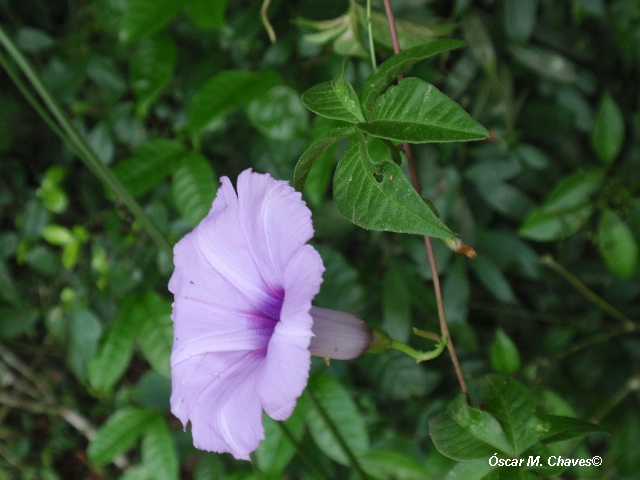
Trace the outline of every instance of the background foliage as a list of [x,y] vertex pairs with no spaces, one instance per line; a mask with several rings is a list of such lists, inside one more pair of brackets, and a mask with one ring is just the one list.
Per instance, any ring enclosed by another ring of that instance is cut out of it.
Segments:
[[[577,417],[599,423],[609,435],[594,433],[581,442],[553,443],[558,452],[575,459],[601,455],[604,465],[534,473],[565,478],[637,478],[640,467],[640,374],[638,244],[640,237],[640,109],[640,11],[636,0],[457,0],[399,0],[392,3],[399,24],[403,49],[437,38],[460,38],[469,45],[415,64],[410,75],[435,84],[490,132],[487,142],[419,144],[413,147],[424,196],[432,201],[448,227],[479,252],[474,262],[453,253],[440,242],[434,243],[450,327],[472,395],[511,432],[505,449],[520,453],[513,442],[527,431],[509,430],[492,400],[491,371],[512,376],[528,387],[508,381],[532,413]],[[266,438],[250,463],[196,451],[168,409],[171,298],[165,287],[173,267],[169,258],[125,207],[44,123],[5,74],[0,74],[0,405],[0,478],[252,479],[369,477],[403,479],[445,478],[456,467],[467,478],[482,478],[489,450],[474,459],[438,444],[437,426],[450,433],[465,410],[448,354],[421,365],[396,352],[363,356],[355,362],[314,362],[310,387],[283,430],[265,417]],[[261,22],[258,1],[158,0],[103,0],[89,1],[0,0],[0,24],[35,65],[44,82],[104,165],[109,166],[172,244],[207,214],[221,174],[234,179],[247,166],[291,182],[298,157],[316,140],[344,123],[312,114],[303,105],[301,93],[338,75],[348,55],[345,77],[359,92],[371,71],[364,28],[364,6],[342,0],[274,1],[269,13],[279,39],[271,45]],[[349,142],[337,141],[319,156],[308,175],[303,195],[314,214],[315,242],[327,269],[316,305],[353,312],[407,341],[413,326],[437,332],[437,315],[424,245],[420,236],[362,230],[342,217],[332,197],[332,173]],[[373,33],[380,61],[393,53],[381,2],[374,2]],[[362,470],[353,469],[331,426],[335,425]],[[369,153],[377,161],[386,151],[372,146]],[[429,348],[421,340],[410,340],[418,348]]]

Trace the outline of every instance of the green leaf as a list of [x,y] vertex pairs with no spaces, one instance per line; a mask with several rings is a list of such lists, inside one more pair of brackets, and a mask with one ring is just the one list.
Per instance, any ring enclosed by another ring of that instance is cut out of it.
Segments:
[[561,83],[571,84],[576,82],[578,78],[575,65],[563,56],[551,50],[537,47],[523,47],[513,46],[508,49],[516,59],[539,75]]
[[560,212],[548,211],[539,208],[533,211],[525,220],[519,231],[521,236],[537,241],[544,241],[559,240],[567,237],[578,231],[590,217],[593,212],[593,207],[589,205],[569,211]]
[[196,226],[207,214],[211,208],[218,186],[216,179],[216,174],[210,162],[200,154],[195,152],[190,152],[180,161],[180,165],[173,174],[172,181],[172,194],[174,202],[181,215],[189,221],[192,226]]
[[163,27],[170,22],[173,18],[184,6],[186,0],[127,0],[121,23],[119,35],[122,42],[129,43],[133,43],[148,34]]
[[157,413],[145,409],[128,407],[117,411],[100,427],[96,435],[90,442],[87,449],[87,453],[91,462],[97,465],[105,465],[111,461],[117,456],[131,448],[149,424],[157,417]]
[[287,85],[277,85],[261,95],[253,99],[247,106],[247,116],[251,124],[264,135],[275,140],[291,140],[297,137],[302,137],[307,133],[308,125],[308,113],[301,102],[299,93]]
[[351,312],[358,312],[363,308],[365,292],[360,282],[358,270],[351,265],[341,253],[326,245],[314,245],[321,256],[326,270],[323,276],[323,280],[320,291],[314,299],[314,304],[320,307]]
[[601,427],[576,418],[551,415],[539,415],[536,427],[538,434],[538,440],[542,440],[546,444],[559,442],[581,437],[593,433],[607,433],[607,431]]
[[461,324],[466,323],[469,309],[470,291],[470,286],[465,262],[461,256],[457,256],[451,265],[447,268],[445,281],[443,287],[443,298],[446,315],[449,323],[453,324],[457,323]]
[[451,470],[445,478],[445,480],[488,480],[490,477],[490,473],[497,467],[492,467],[488,462],[489,457],[477,460],[460,462]]
[[[553,466],[549,466],[549,457],[551,456],[551,452],[548,446],[542,443],[537,443],[524,452],[521,457],[527,459],[527,464],[531,458],[531,465],[527,467],[538,476],[542,476],[544,478],[550,478],[555,477],[568,468],[562,465],[558,466],[557,463]],[[557,462],[557,452],[555,452],[556,458],[550,463]]]
[[130,82],[131,88],[138,101],[138,112],[145,116],[149,106],[162,91],[172,75],[176,65],[177,51],[175,44],[171,37],[167,35],[160,35],[146,38],[139,42],[133,54],[130,64]]
[[468,115],[461,106],[441,92],[435,87],[417,78],[406,78],[397,85],[390,87],[384,95],[379,98],[375,105],[368,123],[361,123],[357,126],[365,132],[375,136],[401,142],[419,143],[482,140],[488,136],[487,130]]
[[118,306],[118,313],[103,337],[99,348],[96,354],[88,363],[88,379],[93,388],[100,392],[107,392],[115,385],[127,368],[132,357],[135,340],[135,326],[131,318],[133,307],[139,299],[134,295],[128,295],[120,300]]
[[[401,51],[407,50],[418,45],[421,45],[431,41],[435,38],[450,36],[457,27],[456,23],[432,23],[427,25],[423,22],[416,23],[396,18],[395,22]],[[393,45],[386,14],[373,10],[371,13],[371,21],[375,46],[377,50],[380,50],[390,55],[393,54]],[[360,26],[356,25],[352,26],[367,29],[367,18],[366,7],[357,4],[357,13]]]
[[591,143],[594,150],[604,164],[609,165],[616,159],[620,152],[624,140],[625,130],[624,118],[618,106],[608,91],[602,97],[595,119],[592,133],[591,134]]
[[170,378],[170,357],[173,338],[173,324],[171,320],[171,302],[153,291],[147,291],[140,302],[133,308],[132,317],[137,329],[136,339],[145,357],[154,369],[165,376]]
[[462,31],[463,37],[469,47],[470,56],[476,61],[474,63],[481,66],[490,77],[496,77],[496,51],[490,34],[481,17],[476,13],[471,13],[464,16],[462,20]]
[[193,24],[203,29],[218,29],[224,26],[228,0],[187,0],[187,11],[189,18]]
[[75,310],[70,314],[69,323],[69,340],[67,354],[67,363],[72,372],[81,380],[85,380],[87,364],[95,354],[102,331],[102,325],[99,319],[89,310]]
[[178,455],[173,440],[172,436],[166,421],[163,417],[157,415],[150,419],[145,428],[143,435],[141,448],[142,454],[142,463],[149,473],[150,477],[156,480],[178,480],[179,476],[179,464]]
[[51,48],[55,43],[54,39],[42,30],[36,28],[26,27],[22,27],[16,32],[15,41],[22,50],[29,52],[39,52]]
[[79,257],[80,251],[80,243],[76,238],[74,240],[64,245],[61,256],[61,262],[65,268],[69,270],[73,269],[76,265]]
[[[264,472],[276,474],[282,472],[292,459],[296,452],[296,447],[284,433],[275,420],[264,414],[263,417],[263,424],[265,431],[265,439],[261,441],[258,449],[255,453],[255,459],[257,467]],[[304,433],[304,420],[306,415],[307,403],[299,400],[293,413],[284,423],[285,425],[296,441],[300,441]]]
[[535,403],[532,393],[521,383],[511,378],[494,374],[483,377],[480,387],[480,399],[487,412],[491,413],[500,423],[509,443],[512,455],[518,455],[539,440],[535,426],[537,421],[534,415]]
[[538,279],[540,274],[540,265],[537,252],[533,249],[531,245],[520,238],[514,232],[498,230],[499,231],[487,231],[476,229],[476,237],[478,244],[499,266],[504,271],[513,270],[531,279]]
[[193,476],[193,480],[208,480],[225,479],[229,477],[223,477],[224,465],[222,455],[210,452],[202,452],[194,471]]
[[530,213],[520,228],[519,234],[530,239],[540,241],[547,241],[565,238],[576,232],[592,214],[593,210],[590,199],[599,189],[604,177],[604,171],[597,169],[591,169],[571,174],[560,181],[542,205]]
[[189,106],[188,115],[188,129],[192,138],[197,140],[201,133],[222,120],[224,116],[232,109],[246,105],[254,98],[267,91],[272,87],[281,83],[281,79],[277,73],[267,70],[259,73],[242,70],[225,70],[210,78],[193,97]]
[[[378,394],[394,400],[405,400],[411,397],[420,397],[428,394],[438,386],[442,376],[435,371],[426,369],[412,358],[405,354],[396,350],[389,350],[380,354],[364,356],[358,360],[359,366],[372,383],[378,386]],[[430,344],[425,341],[425,349],[430,348]]]
[[[41,315],[36,308],[12,307],[0,307],[0,338],[5,339],[11,339],[19,336],[24,333],[29,332],[36,324]],[[0,261],[0,277],[2,274],[3,263]],[[4,287],[2,279],[0,278],[0,287]]]
[[610,209],[605,209],[601,215],[598,230],[598,246],[601,254],[607,266],[613,273],[622,278],[629,278],[634,272],[636,268],[638,260],[638,245],[629,226]]
[[396,480],[423,480],[430,478],[428,470],[424,467],[422,463],[405,454],[396,451],[386,450],[378,450],[363,456],[359,459],[365,471],[373,477],[383,480],[393,479]]
[[470,460],[483,459],[487,461],[490,456],[497,451],[511,455],[515,454],[499,422],[491,414],[469,407],[463,394],[452,401],[449,405],[446,412],[438,415],[430,421],[430,433],[433,441],[438,451],[448,457],[457,460]]
[[391,262],[383,279],[382,288],[382,328],[395,340],[405,343],[407,342],[411,333],[411,309],[410,296],[404,280],[407,276],[407,272],[394,262]]
[[362,228],[432,236],[438,238],[448,238],[453,234],[425,203],[411,185],[398,165],[391,161],[385,161],[375,165],[368,152],[367,140],[358,132],[353,142],[340,159],[334,178],[334,197],[339,210],[349,220]]
[[22,239],[27,240],[38,240],[48,221],[49,214],[43,205],[37,199],[32,199],[27,202],[24,209],[20,223],[20,231]]
[[171,379],[166,377],[155,371],[150,369],[142,376],[134,388],[132,397],[136,402],[145,407],[164,411],[168,411],[170,408],[171,384]]
[[353,134],[355,130],[353,127],[338,127],[330,130],[310,145],[301,156],[296,165],[294,173],[294,187],[298,192],[302,190],[313,165],[319,156],[337,142]]
[[43,238],[49,243],[53,245],[59,246],[63,246],[74,241],[75,239],[71,231],[65,227],[59,225],[53,224],[49,224],[43,229],[42,234]]
[[378,66],[378,68],[368,77],[364,81],[360,96],[362,107],[367,118],[369,117],[378,98],[397,77],[418,62],[427,58],[449,50],[465,47],[466,44],[459,40],[447,39],[445,40],[435,40],[403,51],[398,54],[393,56]]
[[313,86],[302,94],[302,102],[307,108],[315,113],[324,117],[354,123],[363,122],[365,121],[359,99],[350,83],[346,80],[345,73],[345,67],[330,81]]
[[493,295],[499,300],[508,304],[517,304],[518,301],[510,286],[509,282],[500,269],[490,258],[484,255],[478,255],[476,259],[470,264],[473,270],[480,283]]
[[509,375],[517,372],[520,368],[521,363],[519,351],[514,343],[502,329],[498,328],[495,333],[494,339],[491,346],[490,357],[492,367],[496,372]]
[[133,196],[140,196],[162,180],[174,170],[187,151],[185,147],[176,141],[158,138],[146,142],[137,149],[132,156],[124,159],[117,164],[113,170],[115,174]]
[[529,39],[533,31],[536,21],[538,4],[538,0],[504,0],[504,15],[506,32],[508,37],[517,42],[524,42]]
[[[359,413],[348,391],[337,380],[326,374],[319,374],[311,378],[308,386],[328,416],[333,426],[356,457],[367,453],[369,446],[369,440],[363,417]],[[349,466],[349,461],[340,444],[335,437],[332,427],[313,403],[307,416],[310,433],[318,447],[328,456],[337,462]]]
[[87,143],[89,144],[103,164],[108,165],[112,163],[114,158],[114,143],[109,130],[109,127],[105,121],[102,121],[97,124],[94,127],[86,136]]

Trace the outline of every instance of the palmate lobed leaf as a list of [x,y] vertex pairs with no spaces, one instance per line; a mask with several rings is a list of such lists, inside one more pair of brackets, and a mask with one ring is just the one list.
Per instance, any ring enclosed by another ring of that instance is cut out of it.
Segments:
[[[372,161],[367,148],[367,141],[361,132],[357,132],[354,140],[340,160],[334,178],[334,197],[339,210],[349,220],[364,229],[390,231],[426,235],[438,238],[447,238],[454,234],[430,209],[414,189],[398,165],[391,161],[386,161],[376,164]],[[379,181],[375,175],[380,176]]]
[[386,93],[377,100],[368,122],[358,124],[358,128],[371,135],[378,137],[401,142],[418,143],[482,140],[488,136],[487,130],[468,115],[460,105],[441,92],[435,87],[417,78],[406,78],[397,85],[388,89]]

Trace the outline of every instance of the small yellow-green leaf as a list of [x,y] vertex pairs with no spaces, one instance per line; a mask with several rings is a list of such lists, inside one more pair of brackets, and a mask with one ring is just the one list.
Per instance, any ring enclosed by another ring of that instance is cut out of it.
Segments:
[[598,246],[607,266],[613,273],[622,278],[629,278],[634,272],[636,268],[638,260],[638,245],[629,226],[610,209],[605,209],[601,215],[598,230]]
[[520,367],[520,356],[517,347],[514,343],[500,327],[496,332],[491,347],[490,358],[492,367],[496,372],[504,374],[512,374],[518,371]]
[[591,136],[591,143],[593,148],[603,163],[610,164],[616,159],[622,147],[625,131],[624,119],[618,106],[608,91],[602,97],[595,119],[593,129]]

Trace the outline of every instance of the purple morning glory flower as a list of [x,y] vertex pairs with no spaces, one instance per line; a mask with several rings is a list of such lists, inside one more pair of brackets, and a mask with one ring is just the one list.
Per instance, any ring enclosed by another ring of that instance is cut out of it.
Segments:
[[306,243],[313,235],[311,213],[297,192],[288,183],[248,169],[239,175],[237,185],[237,196],[229,179],[224,176],[210,212],[195,229],[178,242],[174,249],[175,270],[169,282],[169,289],[174,295],[173,311],[174,341],[171,358],[172,378],[171,412],[186,426],[190,421],[195,448],[218,452],[229,452],[239,459],[246,459],[264,437],[262,410],[277,421],[289,418],[308,380],[311,353],[332,358],[354,358],[366,350],[373,339],[370,328],[352,314],[313,307],[310,303],[319,290],[324,269],[321,257],[315,249]]

